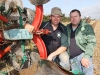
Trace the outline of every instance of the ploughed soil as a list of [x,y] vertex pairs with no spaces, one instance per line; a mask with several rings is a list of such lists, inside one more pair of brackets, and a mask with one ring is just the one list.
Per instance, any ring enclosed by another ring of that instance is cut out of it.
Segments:
[[100,21],[95,21],[97,22],[93,22],[92,26],[93,26],[95,32],[96,38],[96,46],[94,50],[93,60],[94,66],[94,75],[100,75]]
[[[0,72],[6,72],[10,72],[9,75],[58,75],[60,74],[56,73],[56,71],[51,70],[51,71],[50,70],[51,69],[47,67],[47,69],[45,65],[45,68],[41,68],[40,66],[42,65],[39,65],[39,67],[37,62],[33,65],[30,67],[26,69],[24,69],[19,72],[13,69],[12,65],[10,64],[8,60],[10,60],[8,58],[10,57],[5,58],[7,59],[7,61],[3,59],[0,59]],[[97,43],[95,48],[94,51],[93,59],[94,67],[94,75],[100,75],[100,21],[93,21],[90,23],[93,27],[95,32],[96,38],[96,43]],[[42,71],[46,70],[45,71],[45,72]],[[0,74],[1,75],[3,74],[0,73]],[[51,72],[49,73],[49,71]]]
[[25,69],[21,71],[20,71],[19,75],[35,75],[35,74],[38,70],[37,66],[38,68],[37,64],[39,63],[35,63],[35,64],[28,68],[29,69]]

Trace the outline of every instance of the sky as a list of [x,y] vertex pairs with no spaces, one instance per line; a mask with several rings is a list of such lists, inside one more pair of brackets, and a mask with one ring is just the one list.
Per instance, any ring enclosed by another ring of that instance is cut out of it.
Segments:
[[[63,15],[64,13],[66,17],[69,17],[69,14],[71,10],[76,9],[80,10],[82,17],[83,18],[86,16],[90,16],[92,20],[93,19],[100,19],[100,0],[50,0],[49,2],[43,5],[44,11],[44,15],[49,15],[51,13],[51,9],[54,7],[58,7],[61,8]],[[30,8],[35,10],[35,6],[30,3],[29,0],[22,0],[24,8],[25,7]]]

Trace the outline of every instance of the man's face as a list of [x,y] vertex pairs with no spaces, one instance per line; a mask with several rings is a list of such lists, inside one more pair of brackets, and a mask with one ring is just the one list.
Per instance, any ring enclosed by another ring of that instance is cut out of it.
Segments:
[[77,11],[73,12],[70,14],[70,20],[73,25],[78,25],[81,19],[81,17]]
[[61,20],[61,16],[59,15],[51,15],[50,18],[53,25],[58,25]]

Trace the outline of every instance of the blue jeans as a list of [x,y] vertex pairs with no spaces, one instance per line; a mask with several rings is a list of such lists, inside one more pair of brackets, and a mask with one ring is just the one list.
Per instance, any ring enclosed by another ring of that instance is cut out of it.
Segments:
[[[62,52],[60,55],[59,53],[59,58],[60,60],[59,65],[63,68],[67,70],[71,70],[70,69],[69,56],[67,52],[68,51],[66,51]],[[56,58],[56,55],[53,59],[54,62]]]
[[72,71],[77,70],[75,71],[79,70],[84,73],[86,74],[84,75],[93,75],[93,70],[92,57],[88,60],[90,60],[90,66],[87,68],[83,67],[81,63],[81,60],[84,54],[83,52],[81,55],[80,53],[80,55],[75,57],[72,59],[70,59],[71,67]]
[[69,56],[67,52],[68,51],[65,51],[59,55],[60,63],[60,64],[64,69],[69,70],[70,70],[70,65],[69,60]]

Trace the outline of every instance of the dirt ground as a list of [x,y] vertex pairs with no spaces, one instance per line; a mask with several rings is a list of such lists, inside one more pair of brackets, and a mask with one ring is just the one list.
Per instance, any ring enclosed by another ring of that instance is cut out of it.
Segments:
[[[95,35],[96,35],[96,42],[97,43],[95,49],[94,48],[93,63],[94,63],[94,75],[100,75],[100,21],[93,21],[90,23],[93,27],[95,32]],[[17,74],[14,73],[12,75],[40,75],[40,74],[38,74],[40,70],[40,68],[39,67],[37,67],[37,63],[35,63],[33,66],[29,67],[29,69],[21,71],[20,73],[17,73]],[[6,63],[6,61],[2,61],[2,60],[0,60],[0,73],[1,71],[11,71],[13,68],[11,67],[11,65],[8,64],[5,64]],[[42,75],[54,75],[54,74],[42,74]],[[49,71],[49,69],[46,68],[47,71]],[[1,69],[2,66],[4,69]],[[5,67],[7,68],[5,69]],[[36,72],[38,70],[38,72]],[[56,73],[55,75],[57,75]],[[65,24],[65,23],[64,23]],[[54,71],[53,72],[54,72]],[[37,74],[36,73],[37,73]],[[1,74],[0,74],[1,75]]]
[[20,71],[19,75],[35,75],[37,68],[37,64],[39,63],[35,63],[35,64],[28,68],[29,69],[25,69],[21,71]]
[[96,37],[96,46],[94,50],[93,62],[94,64],[94,75],[100,75],[100,21],[97,21],[92,24],[92,25],[94,29]]

